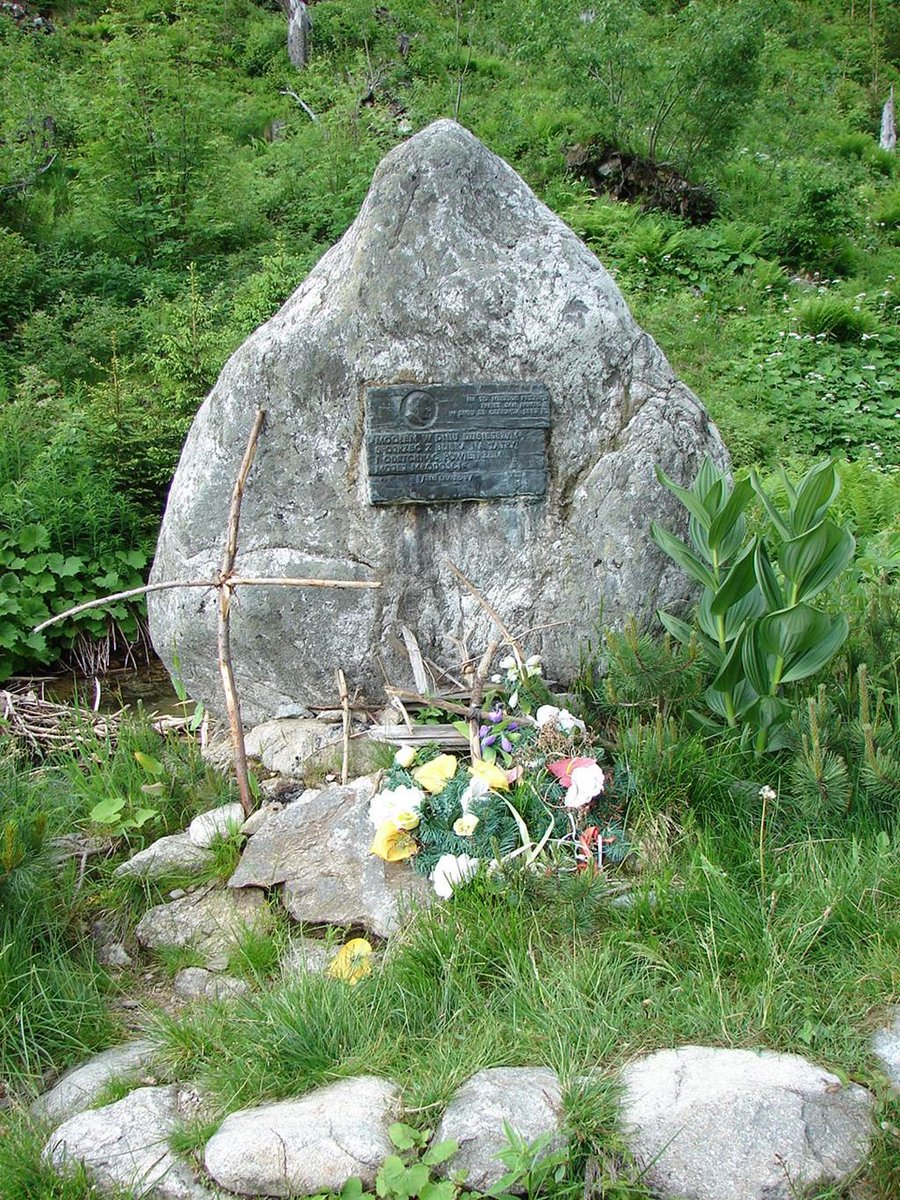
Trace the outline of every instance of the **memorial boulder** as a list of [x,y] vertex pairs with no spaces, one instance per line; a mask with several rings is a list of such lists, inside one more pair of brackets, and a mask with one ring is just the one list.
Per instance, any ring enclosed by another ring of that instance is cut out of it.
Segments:
[[[387,681],[400,685],[413,683],[400,632],[407,625],[428,659],[453,666],[462,640],[479,655],[492,635],[491,621],[452,568],[463,571],[530,651],[543,653],[548,676],[566,683],[577,671],[581,646],[600,620],[614,624],[689,600],[689,584],[649,539],[650,520],[679,526],[678,502],[656,482],[655,463],[681,482],[691,479],[707,453],[721,466],[727,453],[698,400],[676,377],[659,348],[636,324],[609,273],[571,230],[541,203],[515,171],[459,125],[442,119],[396,148],[381,163],[356,221],[279,311],[234,353],[194,421],[172,486],[151,579],[215,577],[221,561],[230,494],[257,408],[267,413],[242,508],[238,561],[241,575],[379,580],[380,590],[348,591],[243,586],[232,614],[232,647],[245,719],[256,723],[286,704],[333,704],[335,668],[342,667],[352,687],[377,702]],[[176,652],[188,692],[221,712],[216,649],[216,593],[174,589],[149,596],[152,641],[167,664]]]

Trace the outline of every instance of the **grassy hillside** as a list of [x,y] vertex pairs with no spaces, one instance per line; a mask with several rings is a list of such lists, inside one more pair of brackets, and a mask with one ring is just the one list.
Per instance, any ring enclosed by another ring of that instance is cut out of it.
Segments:
[[[50,609],[139,581],[147,565],[171,473],[193,414],[228,354],[280,304],[354,217],[378,160],[400,139],[439,116],[455,115],[512,164],[613,270],[630,304],[719,422],[738,466],[833,454],[890,466],[900,453],[897,274],[900,269],[900,190],[896,156],[877,149],[880,108],[900,65],[900,16],[885,0],[871,6],[836,2],[616,3],[464,2],[321,0],[313,7],[312,59],[303,73],[287,61],[284,17],[275,2],[121,0],[108,6],[86,1],[41,9],[50,23],[40,29],[0,16],[0,573],[0,670],[7,673],[54,660],[79,634],[102,635],[108,618],[91,613],[45,640],[27,632]],[[566,150],[575,144],[656,157],[708,189],[716,214],[705,226],[597,195],[566,168]],[[112,616],[133,634],[134,613],[122,607]]]

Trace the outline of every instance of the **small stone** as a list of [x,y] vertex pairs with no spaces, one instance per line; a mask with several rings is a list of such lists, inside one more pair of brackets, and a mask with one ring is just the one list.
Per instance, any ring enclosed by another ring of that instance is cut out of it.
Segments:
[[621,1118],[635,1159],[644,1170],[643,1181],[662,1200],[788,1200],[806,1191],[839,1184],[865,1161],[871,1137],[872,1096],[857,1085],[843,1086],[837,1076],[799,1056],[751,1050],[687,1046],[653,1053],[630,1064],[621,1075],[625,1090]]
[[281,962],[281,975],[286,981],[308,973],[321,973],[325,971],[334,953],[323,941],[301,937],[292,940],[290,947],[283,956]]
[[152,1064],[155,1053],[154,1044],[147,1040],[139,1040],[106,1050],[66,1073],[51,1089],[36,1099],[31,1108],[34,1117],[58,1124],[90,1108],[114,1080],[138,1078],[141,1072]]
[[238,831],[246,818],[241,803],[235,802],[206,812],[197,816],[192,820],[188,829],[188,835],[192,843],[199,848],[207,849],[217,837],[227,837],[230,833]]
[[894,1006],[889,1010],[893,1020],[890,1026],[875,1031],[872,1036],[872,1049],[874,1054],[879,1060],[885,1073],[888,1077],[895,1093],[900,1093],[900,1006]]
[[214,1193],[197,1182],[188,1164],[176,1158],[167,1145],[180,1120],[178,1088],[171,1085],[164,1087],[141,1087],[116,1103],[73,1116],[56,1130],[45,1147],[44,1156],[53,1166],[63,1171],[81,1164],[92,1182],[103,1195],[129,1189],[137,1200],[213,1200]]
[[387,1131],[398,1116],[400,1090],[391,1082],[368,1075],[340,1081],[296,1099],[236,1112],[227,1117],[205,1148],[205,1166],[215,1182],[239,1195],[281,1197],[339,1192],[349,1177],[360,1177],[364,1188],[372,1189],[378,1169],[394,1150]]
[[199,874],[206,870],[212,858],[207,849],[194,845],[186,831],[159,839],[120,865],[114,872],[115,877],[133,877],[153,880],[170,876],[183,876]]
[[168,892],[168,898],[172,900],[180,899],[188,894],[184,888],[176,888]]
[[512,1068],[500,1067],[479,1071],[460,1087],[451,1099],[434,1135],[433,1144],[452,1139],[458,1142],[460,1149],[445,1165],[444,1172],[450,1174],[458,1170],[466,1170],[466,1187],[477,1192],[486,1191],[496,1185],[508,1169],[497,1156],[507,1145],[504,1129],[504,1122],[529,1142],[549,1134],[550,1139],[542,1153],[546,1155],[564,1146],[565,1139],[561,1129],[562,1099],[560,1082],[555,1072],[545,1067]]
[[259,830],[269,817],[283,808],[280,803],[273,801],[263,805],[246,818],[240,828],[240,833],[247,839]]
[[184,999],[203,999],[215,1001],[232,999],[247,994],[250,989],[246,982],[235,977],[218,974],[204,968],[191,967],[183,969],[176,974],[173,989],[175,994]]
[[279,706],[274,713],[274,719],[297,718],[309,718],[313,717],[313,713],[303,705],[295,703],[286,703]]
[[132,965],[133,961],[124,945],[119,942],[110,942],[99,945],[96,951],[97,961],[102,965],[110,968],[121,969]]
[[221,972],[227,970],[229,959],[227,955],[223,954],[215,954],[208,957],[206,963],[206,969],[212,972]]
[[135,935],[140,943],[150,949],[191,947],[199,951],[206,963],[220,955],[227,956],[239,945],[245,930],[251,928],[262,931],[270,926],[271,918],[262,890],[248,888],[239,892],[222,889],[206,890],[150,909],[136,926]]

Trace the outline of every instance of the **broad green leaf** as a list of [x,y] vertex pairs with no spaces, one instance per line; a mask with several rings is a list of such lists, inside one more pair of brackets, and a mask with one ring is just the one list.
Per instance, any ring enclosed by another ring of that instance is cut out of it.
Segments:
[[340,1194],[341,1200],[362,1200],[364,1193],[362,1182],[359,1177],[352,1177],[345,1182]]
[[419,1191],[420,1200],[454,1200],[458,1190],[455,1182],[451,1179],[437,1181],[430,1181]]
[[108,824],[116,822],[125,806],[125,799],[121,797],[110,797],[95,805],[90,811],[89,816],[92,821],[99,824]]
[[753,488],[749,479],[745,479],[738,482],[734,487],[728,499],[712,523],[709,529],[709,541],[711,549],[721,551],[724,543],[729,534],[733,532],[753,494]]
[[[391,1155],[386,1158],[380,1171],[378,1181],[383,1181],[391,1191],[398,1191],[404,1195],[408,1194],[405,1187],[407,1169],[399,1157],[395,1155]],[[379,1195],[384,1195],[379,1186]]]
[[812,468],[798,486],[795,502],[791,505],[792,526],[796,535],[810,529],[821,521],[830,505],[840,490],[840,480],[831,461],[827,461]]
[[754,490],[765,508],[769,517],[776,529],[784,539],[789,539],[792,535],[792,531],[782,515],[763,488],[754,470],[750,472],[750,480]]
[[406,1193],[411,1196],[417,1196],[428,1183],[430,1174],[429,1167],[422,1162],[414,1164],[407,1168],[405,1188]]
[[694,627],[684,621],[661,610],[657,610],[657,617],[667,631],[680,643],[685,644],[689,643],[694,634]]
[[731,692],[744,676],[743,666],[741,659],[741,649],[744,633],[742,632],[734,641],[729,649],[721,666],[711,685],[715,690],[723,692]]
[[422,1162],[429,1165],[436,1165],[447,1161],[455,1155],[459,1149],[459,1143],[453,1139],[448,1139],[434,1145],[423,1155]]
[[828,520],[823,520],[818,525],[797,537],[785,542],[779,555],[779,563],[786,578],[793,584],[797,601],[810,600],[836,578],[852,559],[855,548],[855,540],[846,527],[839,527]]
[[692,491],[680,486],[667,476],[660,467],[656,466],[655,471],[658,481],[672,492],[681,502],[691,515],[705,530],[709,528],[712,516],[707,510],[699,496]]
[[395,1147],[401,1150],[407,1150],[412,1148],[420,1143],[420,1136],[417,1130],[401,1122],[395,1122],[389,1128],[389,1136],[391,1141]]
[[773,684],[775,659],[762,646],[759,634],[759,622],[755,622],[747,626],[741,648],[742,662],[746,679],[759,695],[769,694]]
[[705,500],[713,486],[721,477],[721,473],[712,460],[710,456],[706,454],[692,485],[692,490],[701,500]]
[[847,638],[849,627],[846,617],[839,615],[832,618],[825,618],[830,622],[829,627],[813,646],[786,666],[781,680],[785,683],[790,683],[816,674],[825,667]]
[[157,776],[163,774],[165,771],[163,764],[153,757],[141,751],[133,751],[134,757],[137,762],[147,773]]
[[712,562],[712,556],[709,539],[707,532],[701,524],[692,516],[689,520],[688,531],[691,544],[707,562]]
[[651,525],[651,535],[662,550],[680,566],[692,578],[712,591],[716,591],[716,582],[708,567],[699,560],[680,540],[653,521]]
[[783,608],[785,603],[782,588],[770,560],[765,542],[761,537],[757,542],[754,558],[754,567],[757,584],[769,610],[777,610]]
[[140,828],[145,824],[155,818],[158,814],[158,810],[147,808],[140,808],[134,811],[132,821],[135,828]]
[[50,544],[50,536],[46,528],[39,524],[25,525],[18,531],[17,540],[19,548],[27,554],[39,549],[46,549]]
[[828,625],[828,616],[804,604],[796,604],[760,619],[756,626],[760,647],[764,653],[783,659],[786,664],[795,657],[810,648]]
[[748,593],[756,584],[754,565],[754,555],[756,543],[755,538],[734,562],[720,588],[717,589],[710,603],[710,610],[713,616],[721,616],[735,603]]

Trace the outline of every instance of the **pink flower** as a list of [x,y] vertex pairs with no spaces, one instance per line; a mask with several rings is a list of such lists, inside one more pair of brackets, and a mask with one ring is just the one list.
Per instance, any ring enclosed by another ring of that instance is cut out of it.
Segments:
[[558,780],[563,787],[569,788],[572,783],[571,774],[574,769],[590,766],[596,767],[598,762],[593,758],[578,757],[562,760],[549,764],[547,768]]

